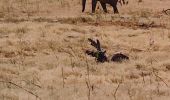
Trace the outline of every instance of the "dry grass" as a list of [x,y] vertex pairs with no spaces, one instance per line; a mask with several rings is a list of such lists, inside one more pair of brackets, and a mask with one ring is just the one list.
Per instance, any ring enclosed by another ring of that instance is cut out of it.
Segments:
[[[86,13],[81,13],[81,0],[1,0],[0,3],[0,91],[0,100],[37,100],[41,98],[41,100],[114,100],[169,100],[170,96],[170,52],[170,16],[163,14],[162,9],[168,9],[170,4],[169,0],[130,0],[128,5],[122,7],[118,6],[120,10],[120,15],[114,15],[110,6],[108,15],[104,13],[98,8],[96,14],[90,14],[90,0],[88,2]],[[85,55],[85,50],[90,49],[94,49],[89,44],[87,40],[89,38],[96,38],[100,40],[103,48],[107,50],[107,55],[108,57],[117,52],[121,52],[126,54],[130,57],[130,61],[119,63],[112,62],[100,63],[96,63],[94,58]]]

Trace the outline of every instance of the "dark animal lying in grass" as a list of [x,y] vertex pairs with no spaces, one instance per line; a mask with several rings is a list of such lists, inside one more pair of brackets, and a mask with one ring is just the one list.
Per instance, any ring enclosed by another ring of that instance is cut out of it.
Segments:
[[[104,62],[109,61],[106,55],[106,51],[101,49],[100,42],[99,40],[95,41],[91,39],[88,39],[92,46],[96,48],[98,50],[96,51],[86,50],[86,54],[96,58],[96,61],[99,62]],[[114,54],[111,59],[111,61],[117,62],[121,62],[125,60],[129,60],[129,57],[121,53],[116,53],[118,54]]]
[[122,62],[124,60],[129,60],[129,57],[121,53],[116,53],[118,54],[114,54],[111,59],[111,61],[118,62]]

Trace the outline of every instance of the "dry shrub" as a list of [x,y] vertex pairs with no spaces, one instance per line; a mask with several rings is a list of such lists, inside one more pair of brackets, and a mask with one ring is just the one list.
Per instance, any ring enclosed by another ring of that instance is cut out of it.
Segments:
[[73,18],[59,18],[59,21],[62,23],[77,24],[78,23],[85,23],[94,22],[93,18],[89,17],[75,17]]

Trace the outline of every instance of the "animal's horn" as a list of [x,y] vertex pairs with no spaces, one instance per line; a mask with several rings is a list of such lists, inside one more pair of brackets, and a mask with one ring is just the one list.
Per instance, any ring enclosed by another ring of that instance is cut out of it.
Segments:
[[101,51],[100,42],[97,38],[97,50],[100,51]]

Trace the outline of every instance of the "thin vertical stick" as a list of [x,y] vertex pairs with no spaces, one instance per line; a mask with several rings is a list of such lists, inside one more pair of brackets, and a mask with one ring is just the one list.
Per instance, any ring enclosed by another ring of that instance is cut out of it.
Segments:
[[132,90],[128,89],[128,93],[130,100],[132,100],[132,96],[131,91]]
[[121,82],[120,81],[114,93],[114,99],[117,100],[116,98],[116,94],[120,86]]
[[64,89],[65,85],[64,77],[65,79],[64,74],[64,70],[62,66],[62,77],[63,81],[62,79],[63,83],[63,87]]
[[[70,56],[71,64],[73,73],[77,73],[74,71],[75,63],[74,65],[73,60],[71,56],[70,54]],[[75,74],[74,83],[74,90],[76,93],[76,78],[77,78]]]
[[89,77],[89,67],[87,59],[87,56],[86,59],[87,70],[88,82],[90,80]]
[[143,83],[145,84],[145,82],[144,73],[142,72]]
[[88,90],[88,100],[90,100],[90,97],[91,91],[89,82],[86,81],[86,83]]
[[86,83],[88,90],[88,100],[90,100],[91,88],[89,87],[91,87],[90,83],[89,70],[89,65],[87,60],[87,56],[86,58],[86,62],[87,68],[87,77],[88,77],[86,81]]

